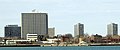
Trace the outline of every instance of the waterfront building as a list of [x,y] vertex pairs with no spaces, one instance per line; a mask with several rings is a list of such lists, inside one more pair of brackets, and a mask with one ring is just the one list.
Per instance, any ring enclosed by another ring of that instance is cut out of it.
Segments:
[[31,40],[6,40],[6,45],[11,45],[22,44],[31,44]]
[[118,24],[112,23],[110,24],[108,24],[107,27],[107,35],[110,36],[118,35]]
[[22,30],[21,28],[22,36],[21,37],[26,39],[26,35],[29,34],[35,34],[45,36],[49,35],[48,34],[48,17],[47,13],[43,13],[34,12],[30,13],[23,13],[21,14],[22,18]]
[[44,44],[58,44],[56,43],[61,41],[61,39],[60,39],[47,39],[47,41],[40,41]]
[[48,36],[50,37],[54,37],[55,33],[55,28],[48,28]]
[[84,24],[79,23],[75,25],[74,26],[74,37],[84,37]]
[[4,33],[5,37],[10,38],[20,38],[21,36],[21,27],[17,25],[6,25],[5,28],[5,35]]
[[36,34],[27,34],[27,40],[36,41],[37,41],[37,39],[38,35]]

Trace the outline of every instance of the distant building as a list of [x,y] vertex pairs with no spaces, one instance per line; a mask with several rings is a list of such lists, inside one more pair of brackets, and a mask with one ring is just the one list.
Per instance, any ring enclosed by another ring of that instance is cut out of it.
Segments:
[[97,34],[96,35],[92,35],[90,38],[90,42],[93,43],[101,43],[102,41],[102,36]]
[[22,34],[22,38],[25,38],[26,40],[26,35],[29,34],[35,34],[40,35],[44,36],[42,35],[47,36],[48,32],[48,17],[47,13],[39,13],[33,12],[31,13],[24,13],[20,14],[22,15],[22,29],[21,30]]
[[48,28],[48,36],[50,37],[54,37],[55,33],[55,28]]
[[73,38],[72,34],[68,33],[69,34],[65,34],[64,36],[69,38]]
[[112,23],[110,24],[108,24],[107,27],[107,35],[110,36],[118,35],[118,24]]
[[63,35],[61,37],[62,42],[73,42],[73,39],[72,34],[68,34],[70,33]]
[[77,37],[83,37],[84,35],[84,24],[83,24],[77,23],[79,24],[74,25],[74,36]]
[[15,38],[14,37],[20,38],[21,36],[21,27],[17,25],[9,25],[5,26],[5,35],[4,33],[5,37]]

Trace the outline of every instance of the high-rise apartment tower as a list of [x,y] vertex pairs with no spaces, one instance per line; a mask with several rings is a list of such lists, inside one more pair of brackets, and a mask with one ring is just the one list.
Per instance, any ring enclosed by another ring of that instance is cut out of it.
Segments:
[[118,24],[112,23],[110,24],[108,24],[107,27],[107,35],[110,36],[118,35]]
[[79,24],[74,25],[74,36],[77,37],[84,37],[84,24],[77,23]]
[[22,24],[21,22],[22,26],[22,31],[21,29],[22,34],[22,38],[25,38],[26,39],[27,34],[31,34],[44,35],[46,36],[48,33],[48,17],[47,13],[39,13],[33,12],[31,13],[23,13],[21,14],[22,18]]

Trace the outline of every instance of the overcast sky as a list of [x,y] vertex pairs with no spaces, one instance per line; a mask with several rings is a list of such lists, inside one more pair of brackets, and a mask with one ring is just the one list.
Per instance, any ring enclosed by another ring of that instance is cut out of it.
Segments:
[[[20,26],[21,26],[20,21],[22,11],[23,12],[31,12],[32,9],[36,9],[40,12],[47,12],[49,17],[49,27],[55,27],[56,31],[56,34],[64,34],[69,33],[73,34],[74,32],[74,25],[78,23],[81,23],[85,25],[85,33],[87,33],[91,35],[91,34],[95,34],[97,33],[101,35],[104,35],[104,37],[107,33],[107,24],[109,24],[113,22],[119,24],[118,26],[120,26],[120,0],[0,0],[0,24],[1,22],[0,27],[0,36],[4,36],[4,28],[6,25],[17,24]],[[119,30],[120,32],[120,29]]]

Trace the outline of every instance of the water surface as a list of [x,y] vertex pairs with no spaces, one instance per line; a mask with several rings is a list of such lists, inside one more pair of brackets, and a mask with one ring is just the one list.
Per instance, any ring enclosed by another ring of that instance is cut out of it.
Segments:
[[120,46],[71,46],[69,47],[0,47],[0,50],[120,50]]

